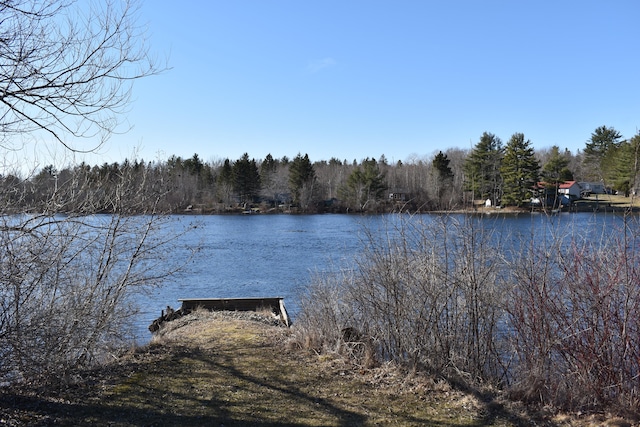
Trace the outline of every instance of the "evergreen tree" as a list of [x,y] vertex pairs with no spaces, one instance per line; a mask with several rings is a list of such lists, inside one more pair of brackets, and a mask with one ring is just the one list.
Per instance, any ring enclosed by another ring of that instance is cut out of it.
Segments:
[[273,173],[276,172],[278,165],[278,161],[274,159],[270,153],[269,153],[262,162],[260,168],[260,173],[263,178],[268,175]]
[[223,203],[228,204],[231,202],[231,197],[233,189],[234,184],[233,175],[233,171],[231,163],[227,157],[224,162],[220,170],[216,179],[218,186],[218,195]]
[[584,152],[584,160],[586,164],[585,170],[589,171],[587,177],[589,180],[605,180],[606,171],[614,152],[621,142],[622,135],[612,127],[600,126],[591,135],[590,139],[586,144]]
[[192,175],[198,175],[198,176],[202,173],[204,166],[197,153],[195,153],[192,158],[188,159],[183,162],[183,167]]
[[358,209],[365,209],[370,202],[374,203],[384,198],[387,188],[385,182],[385,174],[381,172],[378,164],[375,159],[368,158],[363,161],[361,166],[356,167],[352,172],[347,179],[346,187],[342,191],[342,196],[358,204]]
[[260,175],[262,187],[262,195],[265,197],[266,201],[269,201],[275,205],[279,201],[282,194],[286,192],[286,175],[284,170],[280,171],[280,160],[274,158],[270,153],[265,158],[261,163],[260,168]]
[[167,167],[169,171],[173,174],[180,174],[183,168],[183,161],[180,156],[171,155],[167,161]]
[[315,179],[315,172],[312,164],[309,159],[308,154],[303,156],[299,153],[291,162],[289,166],[289,187],[292,194],[293,201],[306,207],[310,201],[312,193],[313,186]]
[[540,168],[538,160],[535,158],[534,151],[529,140],[524,140],[524,134],[520,133],[514,133],[506,145],[504,157],[502,161],[501,170],[503,181],[503,193],[502,204],[509,206],[521,206],[524,200],[530,196],[532,188],[537,183]]
[[222,166],[218,175],[217,180],[218,184],[225,185],[233,185],[233,173],[231,164],[228,158],[224,161],[223,166]]
[[242,201],[247,202],[251,202],[259,195],[261,187],[260,177],[257,165],[255,159],[249,159],[248,153],[245,153],[239,160],[235,161],[232,168],[233,176],[233,186],[234,190],[239,196]]
[[195,178],[195,188],[190,189],[194,191],[197,199],[193,201],[201,203],[204,202],[204,197],[208,196],[208,189],[212,186],[214,179],[212,171],[210,166],[202,162],[202,161],[196,152],[191,158],[184,161],[183,166],[186,172],[190,175]]
[[627,141],[623,141],[616,147],[610,150],[607,157],[607,167],[605,175],[608,183],[612,185],[615,190],[622,192],[627,196],[635,187],[636,179],[639,167],[640,133]]
[[488,132],[484,132],[480,140],[467,158],[464,165],[465,179],[465,189],[473,192],[475,199],[481,198],[482,199],[489,198],[495,206],[501,197],[502,183],[500,169],[503,153],[503,148],[501,140],[496,136]]
[[432,164],[435,175],[435,192],[437,199],[438,208],[443,208],[444,206],[443,199],[446,193],[451,195],[454,175],[450,166],[450,161],[447,155],[440,151],[433,159]]
[[550,155],[548,161],[544,165],[542,169],[542,178],[545,182],[556,186],[563,182],[573,180],[573,174],[568,167],[570,161],[565,154],[561,154],[558,146],[553,146],[550,151]]
[[336,157],[332,157],[329,161],[329,165],[334,167],[343,166],[343,162],[337,158]]
[[439,178],[444,181],[453,178],[453,173],[449,165],[450,161],[448,158],[448,156],[441,151],[434,157],[434,159],[432,163],[437,173]]

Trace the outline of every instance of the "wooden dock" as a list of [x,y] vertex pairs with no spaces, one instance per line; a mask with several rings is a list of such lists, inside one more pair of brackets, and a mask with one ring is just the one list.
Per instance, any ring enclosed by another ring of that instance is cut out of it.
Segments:
[[270,311],[282,321],[285,325],[290,326],[290,320],[284,304],[284,298],[280,297],[254,297],[252,298],[188,298],[178,299],[182,304],[181,308],[182,312],[189,312],[198,308],[220,311],[226,310],[227,311]]

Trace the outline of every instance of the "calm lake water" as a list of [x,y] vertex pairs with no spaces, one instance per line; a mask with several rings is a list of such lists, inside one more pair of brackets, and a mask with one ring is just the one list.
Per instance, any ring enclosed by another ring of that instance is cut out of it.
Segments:
[[[186,258],[190,248],[200,248],[183,271],[174,276],[165,284],[148,295],[139,298],[142,311],[136,324],[136,342],[147,342],[151,336],[147,328],[166,306],[179,307],[178,298],[206,298],[276,296],[284,297],[287,308],[295,321],[298,296],[313,274],[334,271],[353,265],[353,258],[362,247],[364,229],[381,230],[398,218],[391,215],[369,216],[343,215],[252,215],[214,216],[174,216],[171,220],[177,228],[193,222],[198,224],[198,228],[178,241],[172,251],[171,257]],[[482,225],[495,230],[497,238],[540,237],[566,231],[596,236],[611,232],[618,233],[623,225],[623,217],[611,214],[564,213],[550,217],[542,214],[486,215],[478,218]],[[436,215],[420,215],[419,220],[426,222],[436,219]],[[463,215],[453,215],[454,219],[463,220]]]

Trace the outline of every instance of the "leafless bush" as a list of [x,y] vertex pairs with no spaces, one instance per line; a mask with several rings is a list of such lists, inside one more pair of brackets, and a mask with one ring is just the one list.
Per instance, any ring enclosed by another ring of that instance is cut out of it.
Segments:
[[348,328],[355,329],[360,336],[365,337],[375,351],[375,360],[393,361],[408,367],[449,375],[461,376],[472,381],[496,376],[501,369],[495,340],[502,302],[498,271],[500,254],[491,235],[473,222],[461,223],[451,216],[434,217],[430,223],[418,217],[396,216],[381,230],[367,228],[362,253],[353,272],[330,280],[316,278],[308,297],[303,301],[300,318],[296,323],[312,341],[320,341],[325,347],[338,346],[345,340],[341,332]]
[[[509,332],[508,339],[511,345],[511,390],[518,397],[527,400],[544,400],[543,395],[551,378],[559,373],[554,371],[556,366],[552,350],[557,340],[557,328],[549,310],[555,303],[559,289],[552,284],[561,283],[558,262],[561,251],[559,239],[553,243],[545,242],[539,246],[534,245],[534,238],[527,243],[524,243],[512,261],[510,270],[513,287],[509,293],[507,310],[510,315],[508,324]],[[561,309],[561,305],[555,308]]]
[[473,384],[489,381],[499,384],[515,398],[570,410],[637,409],[640,387],[640,256],[636,221],[628,218],[622,227],[588,235],[571,230],[533,230],[529,238],[503,245],[504,239],[483,227],[484,222],[473,217],[449,216],[423,218],[394,216],[380,229],[366,228],[362,251],[352,272],[329,278],[316,277],[302,305],[297,325],[299,340],[319,349],[349,348],[345,330],[370,344],[375,361],[392,361],[401,365]]
[[377,365],[379,361],[376,354],[372,337],[366,334],[359,326],[359,317],[354,311],[356,307],[352,303],[350,297],[345,293],[349,288],[348,284],[354,280],[353,271],[345,269],[333,274],[325,274],[315,273],[310,284],[300,297],[301,310],[297,317],[292,329],[292,343],[307,349],[311,349],[317,352],[333,352],[341,354],[348,358],[353,362],[367,368]]
[[[163,217],[154,210],[163,188],[144,182],[146,175],[137,173],[135,180],[127,168],[119,168],[120,174],[89,185],[85,167],[81,165],[73,173],[59,174],[52,167],[42,175],[40,184],[20,177],[20,171],[1,177],[0,184],[0,366],[0,382],[33,381],[70,373],[76,366],[89,364],[106,355],[124,337],[122,327],[134,312],[130,304],[132,292],[161,280],[171,273],[171,266],[165,263],[166,244],[176,237],[162,230]],[[68,152],[90,152],[99,148],[119,125],[121,114],[126,112],[134,80],[161,72],[149,54],[142,28],[137,25],[135,1],[80,2],[63,0],[13,0],[0,2],[0,154],[5,175],[8,169],[19,169],[11,160],[12,154],[22,152],[26,145],[36,141],[53,142]],[[146,216],[130,217],[132,212],[145,212]],[[109,211],[107,216],[94,214]]]
[[342,344],[341,338],[343,329],[353,326],[354,316],[352,312],[353,307],[349,303],[348,299],[344,295],[344,284],[349,282],[351,274],[349,271],[344,271],[331,275],[314,274],[310,285],[300,297],[301,310],[294,324],[293,331],[298,344],[317,351],[339,351]]
[[514,275],[514,288],[509,305],[511,336],[515,361],[511,389],[517,396],[570,409],[588,409],[610,407],[630,409],[637,407],[640,388],[640,285],[638,243],[633,228],[627,223],[619,230],[610,230],[602,239],[586,239],[575,235],[568,243],[557,239],[550,244],[540,246],[532,245],[516,262],[511,270]]
[[126,175],[111,183],[111,189],[93,197],[88,193],[83,200],[75,196],[78,189],[73,185],[74,179],[58,187],[46,204],[54,209],[58,198],[64,200],[74,198],[88,210],[111,212],[107,214],[64,214],[46,213],[4,215],[0,220],[0,308],[0,381],[23,380],[41,380],[67,374],[78,367],[99,361],[128,340],[127,329],[137,311],[132,302],[133,295],[160,283],[180,266],[168,258],[168,245],[181,234],[165,231],[164,226],[169,217],[152,212],[145,215],[129,216],[129,209],[137,203],[150,206],[146,199],[155,197],[152,192],[142,193],[142,182],[134,183]]
[[371,234],[365,252],[358,265],[359,276],[352,293],[360,313],[365,314],[361,320],[376,338],[383,358],[441,374],[462,376],[472,381],[489,378],[500,368],[496,358],[495,337],[501,304],[501,295],[498,271],[500,264],[499,242],[493,240],[494,236],[473,218],[464,218],[462,222],[451,216],[438,216],[426,222],[423,217],[402,217],[387,234],[387,238],[383,241]]

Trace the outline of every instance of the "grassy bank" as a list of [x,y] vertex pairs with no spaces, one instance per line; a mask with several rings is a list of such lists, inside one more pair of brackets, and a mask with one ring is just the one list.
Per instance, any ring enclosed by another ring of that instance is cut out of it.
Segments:
[[596,212],[602,210],[611,210],[620,212],[630,210],[637,212],[640,208],[640,197],[627,197],[620,195],[608,195],[592,195],[586,198],[581,199],[574,203],[576,209],[584,211],[592,211]]
[[199,312],[173,322],[147,347],[133,351],[105,367],[68,380],[68,384],[62,388],[43,390],[4,390],[0,395],[0,425],[20,425],[201,426],[398,426],[569,425],[629,425],[619,420],[550,418],[539,415],[534,418],[486,396],[457,390],[445,383],[414,375],[404,374],[388,366],[367,370],[358,369],[335,357],[306,352],[287,345],[288,329],[275,326],[266,321],[249,320],[243,317]]

